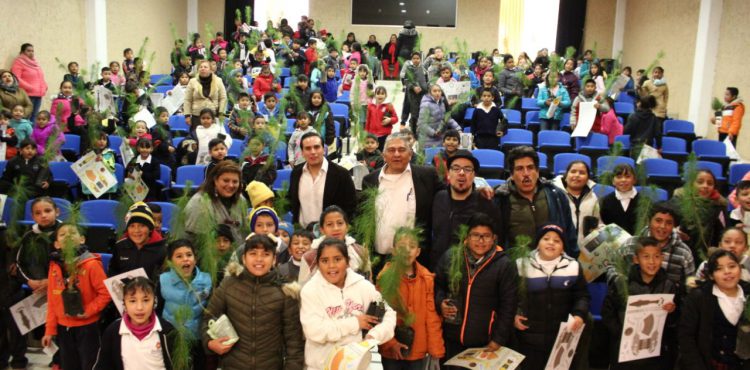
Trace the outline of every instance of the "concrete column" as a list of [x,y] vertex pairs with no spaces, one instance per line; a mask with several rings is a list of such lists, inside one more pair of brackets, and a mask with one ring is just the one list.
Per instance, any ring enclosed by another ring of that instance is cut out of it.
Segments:
[[[88,69],[89,67],[98,63],[99,67],[108,65],[107,52],[107,14],[106,10],[107,4],[107,0],[86,0],[84,5],[85,9],[86,43],[87,57],[87,61],[86,65],[80,67]],[[95,74],[98,78],[99,72],[95,70]]]
[[701,0],[699,17],[695,45],[695,49],[688,115],[687,119],[695,124],[695,128],[697,136],[707,136],[710,124],[708,120],[710,115],[710,105],[713,89],[718,49],[720,25],[722,16],[723,0]]
[[616,5],[616,11],[614,23],[614,27],[612,47],[612,58],[616,58],[623,49],[625,28],[626,12],[627,0],[617,0]]
[[[187,30],[189,34],[191,34],[199,32],[198,19],[198,0],[187,0]],[[186,45],[190,42],[186,39]]]

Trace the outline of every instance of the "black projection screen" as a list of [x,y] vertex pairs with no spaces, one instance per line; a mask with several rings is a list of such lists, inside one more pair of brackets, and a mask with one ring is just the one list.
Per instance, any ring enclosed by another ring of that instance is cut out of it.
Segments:
[[385,25],[402,26],[405,20],[413,20],[416,26],[431,27],[449,27],[453,28],[456,26],[457,0],[383,0],[379,1],[367,0],[352,0],[352,24],[367,25]]

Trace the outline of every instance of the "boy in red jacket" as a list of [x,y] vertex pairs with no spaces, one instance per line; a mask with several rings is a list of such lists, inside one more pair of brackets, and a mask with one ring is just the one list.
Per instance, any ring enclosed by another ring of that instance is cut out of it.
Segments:
[[[63,224],[56,231],[53,244],[55,249],[50,255],[50,263],[47,292],[48,302],[45,335],[42,340],[43,347],[50,346],[54,336],[60,350],[61,364],[63,369],[93,369],[100,344],[98,322],[101,311],[107,306],[111,299],[104,282],[106,275],[99,255],[88,252],[85,242],[85,237],[81,235],[76,224]],[[70,271],[65,261],[63,248],[72,248],[75,255],[75,271]],[[70,315],[75,305],[68,301],[77,301],[83,307],[82,313]],[[72,288],[78,295],[68,295]]]

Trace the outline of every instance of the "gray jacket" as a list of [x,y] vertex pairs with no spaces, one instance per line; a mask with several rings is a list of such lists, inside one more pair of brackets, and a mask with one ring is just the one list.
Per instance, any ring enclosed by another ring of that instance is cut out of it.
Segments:
[[499,74],[498,80],[498,88],[503,95],[521,95],[523,92],[523,85],[522,81],[518,77],[519,70],[515,69],[510,70],[506,68]]

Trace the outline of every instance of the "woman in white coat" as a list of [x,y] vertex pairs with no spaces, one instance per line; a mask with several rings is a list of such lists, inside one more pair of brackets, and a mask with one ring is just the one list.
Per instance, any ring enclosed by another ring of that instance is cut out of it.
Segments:
[[[373,284],[349,268],[349,258],[346,244],[341,240],[329,238],[322,242],[317,250],[318,270],[301,290],[301,309],[300,318],[306,339],[305,348],[305,365],[308,370],[322,370],[331,351],[338,347],[368,339],[376,340],[380,345],[393,338],[396,321],[396,313],[385,303]],[[371,302],[380,302],[384,305],[385,313],[381,319],[366,314]]]

